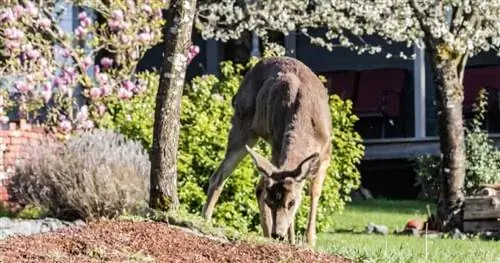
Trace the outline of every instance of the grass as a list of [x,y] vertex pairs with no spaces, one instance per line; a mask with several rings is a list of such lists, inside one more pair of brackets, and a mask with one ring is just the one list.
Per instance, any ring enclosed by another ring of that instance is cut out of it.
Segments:
[[[427,259],[425,251],[425,237],[396,236],[391,233],[396,229],[402,229],[408,220],[416,218],[421,219],[426,219],[426,203],[418,201],[371,200],[354,202],[347,207],[343,213],[333,215],[336,222],[335,231],[319,234],[317,242],[317,249],[339,255],[345,256],[359,261],[372,262],[382,262],[386,263],[393,262],[444,262],[448,263],[459,262],[475,263],[490,262],[500,263],[500,242],[496,241],[468,240],[454,240],[450,238],[427,238]],[[385,236],[362,233],[369,222],[388,226],[391,234]],[[432,212],[435,206],[431,206]]]

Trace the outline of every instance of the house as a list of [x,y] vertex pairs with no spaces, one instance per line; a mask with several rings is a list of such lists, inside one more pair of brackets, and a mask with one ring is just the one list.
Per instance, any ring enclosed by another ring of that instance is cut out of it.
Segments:
[[[385,52],[373,55],[367,54],[359,55],[355,52],[340,48],[330,52],[323,48],[310,44],[308,39],[302,35],[291,34],[282,39],[287,55],[298,58],[313,69],[317,73],[326,77],[329,91],[353,102],[356,115],[361,118],[356,127],[362,136],[366,149],[364,159],[360,167],[363,185],[380,195],[411,198],[417,196],[418,190],[415,186],[415,175],[413,171],[413,159],[418,156],[428,154],[439,155],[438,129],[433,78],[430,66],[424,50],[416,46],[408,48],[405,44],[397,43],[390,45],[379,39],[372,39],[383,47]],[[489,91],[489,102],[486,127],[496,143],[500,145],[500,92],[500,57],[493,52],[480,54],[468,60],[464,78],[464,117],[469,120],[472,116],[473,105],[479,90],[484,87]],[[235,59],[231,47],[234,43],[222,43],[211,40],[203,41],[195,31],[193,41],[202,48],[200,54],[189,67],[188,76],[204,73],[218,74],[218,63],[223,60]],[[246,49],[247,55],[259,53],[258,40],[237,41],[240,48]],[[161,49],[152,49],[145,59],[143,67],[158,66],[161,61],[155,60],[161,53]],[[398,57],[386,58],[387,51],[396,55],[402,52],[416,55],[414,60],[406,60]]]
[[[439,154],[439,149],[434,86],[430,66],[425,56],[424,50],[415,46],[408,48],[405,44],[395,43],[390,45],[379,39],[372,39],[383,46],[384,53],[372,55],[368,54],[359,55],[346,49],[335,49],[333,53],[311,44],[305,36],[298,34],[291,34],[279,40],[286,48],[286,55],[297,58],[328,79],[327,87],[330,91],[354,102],[354,111],[360,118],[356,128],[363,137],[366,149],[365,156],[360,168],[363,175],[363,184],[382,193],[389,191],[391,195],[406,197],[414,196],[417,190],[413,186],[415,176],[412,171],[412,158],[425,154]],[[491,137],[500,144],[500,124],[497,120],[500,114],[500,102],[499,98],[500,84],[500,58],[492,52],[480,54],[468,60],[464,81],[465,90],[464,111],[466,117],[470,119],[473,103],[479,89],[486,87],[490,91],[487,127]],[[190,65],[187,74],[188,79],[201,74],[218,74],[219,61],[235,59],[234,49],[241,51],[247,55],[258,55],[260,51],[259,40],[254,36],[229,43],[222,43],[212,40],[204,40],[194,31],[192,41],[200,47],[200,52]],[[162,61],[162,46],[158,45],[148,51],[138,66],[138,70],[160,68]],[[63,20],[64,27],[68,30],[73,30],[77,24],[77,10],[73,7]],[[386,58],[386,51],[396,55],[402,52],[409,54],[415,52],[416,56],[414,60],[405,60],[394,56],[390,59]]]

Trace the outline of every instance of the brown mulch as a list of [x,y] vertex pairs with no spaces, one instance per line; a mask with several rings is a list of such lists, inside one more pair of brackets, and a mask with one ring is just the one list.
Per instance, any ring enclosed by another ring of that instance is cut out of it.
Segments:
[[70,228],[55,232],[22,237],[16,236],[0,241],[0,262],[133,262],[274,262],[321,262],[346,263],[352,261],[324,253],[318,253],[301,247],[282,244],[257,244],[246,242],[226,243],[190,234],[180,229],[171,227],[164,223],[149,222],[111,221],[91,222],[86,227]]

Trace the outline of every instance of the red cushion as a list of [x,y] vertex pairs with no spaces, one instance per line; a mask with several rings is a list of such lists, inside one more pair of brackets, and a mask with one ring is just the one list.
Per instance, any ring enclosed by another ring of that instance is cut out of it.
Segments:
[[330,93],[339,95],[343,99],[353,99],[355,87],[355,83],[356,73],[355,71],[338,71],[336,72],[331,72],[326,75],[328,79],[327,85]]
[[[391,116],[400,116],[401,100],[401,94],[403,89],[406,84],[406,70],[402,69],[384,69],[382,70],[370,70],[361,72],[359,78],[359,87],[355,104],[355,112],[360,113],[369,113],[380,112],[380,107],[385,93],[386,95],[386,104],[385,113]],[[389,93],[385,91],[394,91]]]
[[500,67],[491,67],[487,68],[466,68],[464,74],[464,98],[463,105],[465,109],[471,109],[478,95],[478,93],[482,88],[486,87],[495,89],[500,90]]

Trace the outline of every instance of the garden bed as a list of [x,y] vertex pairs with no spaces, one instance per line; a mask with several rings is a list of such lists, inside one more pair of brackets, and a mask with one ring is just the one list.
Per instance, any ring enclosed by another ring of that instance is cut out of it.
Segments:
[[248,242],[239,242],[233,243],[218,241],[204,237],[191,234],[178,228],[169,226],[165,223],[151,222],[111,221],[103,221],[99,222],[92,222],[82,227],[64,229],[54,232],[29,236],[16,236],[0,241],[0,262],[146,262],[352,262],[348,260],[325,253],[317,253],[301,247],[282,244],[260,244]]

